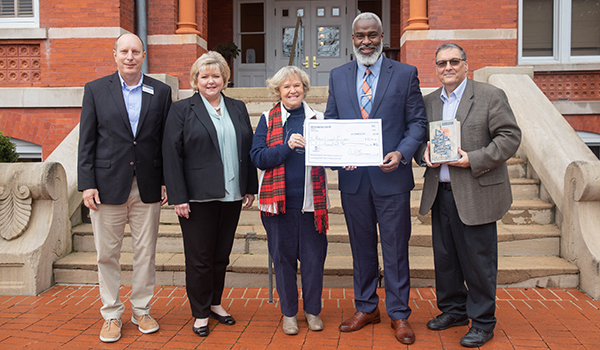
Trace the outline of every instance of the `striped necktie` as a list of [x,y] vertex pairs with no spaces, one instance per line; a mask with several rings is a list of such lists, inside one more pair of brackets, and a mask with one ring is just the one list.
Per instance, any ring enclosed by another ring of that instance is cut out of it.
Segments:
[[362,84],[362,92],[360,100],[361,114],[363,119],[368,119],[371,110],[372,104],[372,92],[371,88],[373,77],[371,73],[370,69],[366,69],[365,74],[365,78]]

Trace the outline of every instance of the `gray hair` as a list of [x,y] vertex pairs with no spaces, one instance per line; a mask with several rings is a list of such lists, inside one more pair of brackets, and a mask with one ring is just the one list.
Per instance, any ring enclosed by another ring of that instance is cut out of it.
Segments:
[[192,88],[195,92],[198,92],[197,82],[200,71],[207,70],[218,69],[220,72],[223,79],[223,86],[222,91],[226,89],[230,76],[230,69],[227,63],[224,58],[220,53],[213,51],[208,51],[198,58],[194,63],[191,68],[190,75],[190,81]]
[[461,55],[462,60],[465,61],[467,60],[467,57],[465,52],[462,47],[454,43],[448,43],[441,45],[436,51],[434,60],[438,61],[437,60],[437,56],[439,52],[444,50],[449,49],[455,48],[459,50]]
[[295,75],[301,80],[303,87],[304,97],[310,89],[310,82],[308,74],[301,69],[296,66],[285,66],[280,69],[275,75],[270,78],[266,80],[266,84],[271,96],[276,97],[281,100],[279,88],[284,82],[292,76]]
[[355,24],[358,20],[365,19],[375,19],[378,24],[381,31],[383,31],[382,21],[381,20],[376,14],[369,12],[363,12],[355,17],[352,24],[352,31],[353,33]]

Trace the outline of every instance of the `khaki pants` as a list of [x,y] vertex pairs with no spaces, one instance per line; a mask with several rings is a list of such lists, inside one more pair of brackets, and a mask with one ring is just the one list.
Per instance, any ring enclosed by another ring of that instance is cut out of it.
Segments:
[[97,211],[90,210],[95,246],[96,245],[100,295],[103,305],[101,309],[101,314],[105,320],[120,319],[124,311],[125,307],[119,297],[119,291],[121,284],[121,270],[119,261],[126,223],[129,222],[132,237],[133,255],[132,290],[130,300],[134,315],[144,315],[150,312],[149,303],[154,293],[155,279],[155,258],[160,212],[160,203],[143,203],[140,198],[136,178],[134,177],[128,201],[121,205],[114,205],[100,204]]

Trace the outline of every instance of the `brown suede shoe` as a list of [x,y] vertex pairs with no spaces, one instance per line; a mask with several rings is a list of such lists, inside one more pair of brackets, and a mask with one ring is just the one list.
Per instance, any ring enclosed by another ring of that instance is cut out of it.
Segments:
[[415,336],[414,332],[407,319],[402,319],[398,320],[391,320],[391,326],[395,331],[395,336],[398,341],[403,344],[409,345],[415,343]]
[[380,323],[380,312],[378,308],[374,312],[370,313],[366,313],[358,311],[350,318],[341,323],[338,329],[343,332],[350,332],[358,330],[362,328],[368,324],[375,324]]

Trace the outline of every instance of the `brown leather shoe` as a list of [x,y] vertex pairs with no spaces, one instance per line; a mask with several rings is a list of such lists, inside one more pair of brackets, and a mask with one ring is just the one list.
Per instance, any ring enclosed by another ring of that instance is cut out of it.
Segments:
[[395,331],[395,336],[398,341],[403,344],[409,345],[415,343],[415,336],[414,332],[407,319],[402,319],[398,320],[391,320],[391,326]]
[[338,329],[343,332],[350,332],[358,330],[362,328],[368,324],[376,324],[381,322],[380,317],[380,312],[378,308],[373,312],[371,313],[366,313],[358,311],[350,318],[341,323]]

